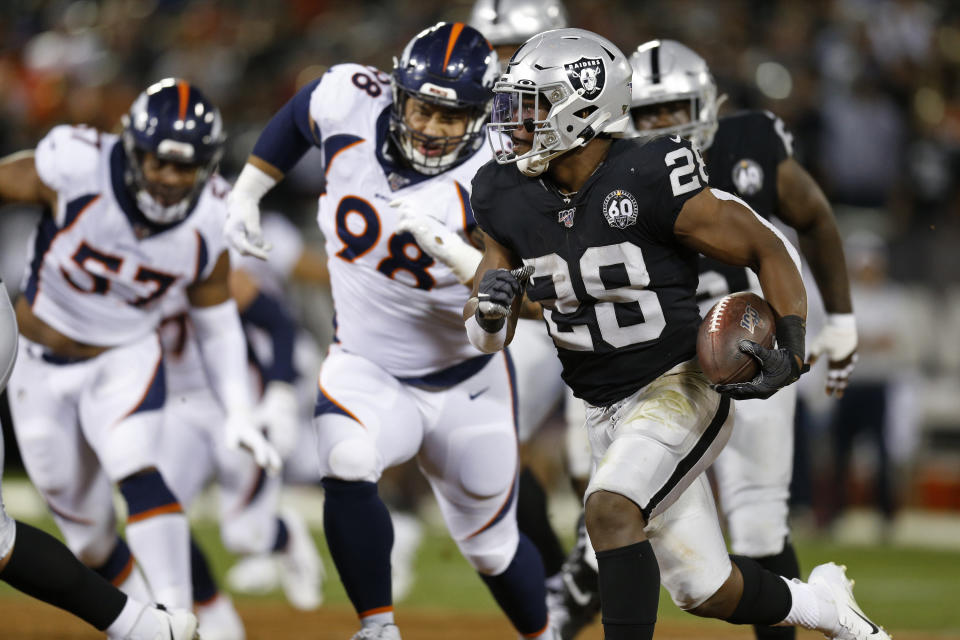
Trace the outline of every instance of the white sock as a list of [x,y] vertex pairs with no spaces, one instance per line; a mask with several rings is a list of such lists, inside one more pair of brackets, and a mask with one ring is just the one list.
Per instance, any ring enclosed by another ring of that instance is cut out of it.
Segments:
[[394,613],[391,609],[390,611],[383,612],[369,615],[361,619],[362,627],[365,627],[379,625],[394,624]]
[[192,605],[192,591],[190,567],[189,536],[188,522],[184,514],[179,512],[151,516],[128,524],[126,530],[126,536],[129,545],[142,569],[157,602],[163,604],[169,609],[190,609]]
[[130,573],[126,579],[121,583],[117,587],[131,598],[143,602],[153,602],[154,599],[150,589],[139,567],[135,563]]
[[808,584],[797,579],[790,580],[783,578],[789,589],[792,599],[791,608],[786,618],[775,626],[788,626],[797,625],[807,629],[827,632],[836,628],[838,622],[836,608],[832,601],[827,601]]
[[132,598],[128,597],[126,603],[118,616],[105,631],[109,639],[126,639],[132,637],[132,633],[138,622],[145,612],[147,605]]

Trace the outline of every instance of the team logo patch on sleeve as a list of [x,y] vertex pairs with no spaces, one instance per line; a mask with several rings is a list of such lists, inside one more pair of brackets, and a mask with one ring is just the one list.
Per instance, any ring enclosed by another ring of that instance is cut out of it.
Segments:
[[573,88],[578,91],[583,90],[582,97],[587,100],[593,100],[601,93],[605,82],[605,68],[600,58],[583,58],[564,65]]
[[742,159],[734,164],[732,174],[732,178],[737,190],[741,195],[750,196],[757,194],[762,189],[764,175],[761,167],[758,163],[751,159]]
[[606,220],[611,227],[623,229],[636,223],[638,214],[638,208],[637,201],[631,193],[621,189],[617,189],[606,196],[603,202],[603,213]]

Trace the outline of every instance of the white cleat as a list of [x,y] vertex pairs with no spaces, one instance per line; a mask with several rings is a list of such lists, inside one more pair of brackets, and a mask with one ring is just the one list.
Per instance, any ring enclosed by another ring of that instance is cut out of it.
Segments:
[[[201,640],[198,631],[198,622],[196,617],[188,611],[179,609],[169,611],[160,607],[149,607],[144,613],[159,619],[158,630],[150,636],[150,640]],[[146,636],[132,633],[129,637],[131,640]]]
[[196,613],[199,631],[202,635],[203,640],[245,640],[245,627],[230,598],[222,594],[218,594],[213,600],[206,604],[197,606]]
[[351,640],[402,640],[398,627],[394,624],[390,624],[365,626],[351,637]]
[[836,605],[838,623],[834,629],[822,629],[826,637],[835,640],[890,640],[890,637],[883,628],[876,624],[866,616],[855,600],[852,592],[853,582],[845,576],[846,567],[831,562],[815,567],[811,572],[807,583],[819,592],[824,599],[832,602]]
[[325,576],[322,562],[312,537],[302,517],[295,510],[284,510],[281,517],[288,529],[289,541],[286,550],[279,554],[279,574],[280,582],[288,602],[295,608],[308,611],[318,608],[322,603],[322,583]]
[[231,592],[249,595],[265,595],[279,588],[280,582],[278,566],[275,558],[268,554],[245,557],[235,563],[228,571],[226,575],[226,582]]

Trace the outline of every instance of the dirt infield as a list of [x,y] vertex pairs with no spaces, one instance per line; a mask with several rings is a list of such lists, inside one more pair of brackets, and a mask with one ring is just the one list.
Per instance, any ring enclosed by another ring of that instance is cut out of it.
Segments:
[[[359,628],[352,610],[341,607],[327,607],[312,613],[297,612],[282,603],[241,601],[238,606],[247,627],[247,640],[346,640]],[[12,597],[0,599],[0,638],[12,640],[92,640],[103,637],[90,627],[63,612],[28,598]],[[400,611],[396,617],[405,640],[463,640],[514,639],[516,635],[504,619],[495,615],[469,614],[413,609]],[[707,640],[740,638],[746,640],[753,637],[751,629],[711,621],[684,623],[668,620],[658,624],[656,640]],[[945,637],[921,634],[897,633],[897,640],[925,640]],[[601,628],[597,625],[579,635],[582,640],[602,638]],[[802,632],[797,636],[802,640],[813,640],[823,636],[810,632]]]

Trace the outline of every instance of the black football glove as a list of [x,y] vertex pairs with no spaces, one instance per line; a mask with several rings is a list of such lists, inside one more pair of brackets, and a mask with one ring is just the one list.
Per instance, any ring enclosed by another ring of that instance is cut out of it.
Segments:
[[755,358],[760,364],[760,373],[752,380],[748,382],[715,385],[715,390],[734,399],[742,400],[759,398],[764,399],[768,398],[782,388],[796,381],[803,371],[798,360],[791,352],[784,348],[774,349],[768,349],[755,342],[743,339],[739,344],[739,349]]
[[780,389],[796,381],[802,374],[809,370],[809,365],[804,366],[803,361],[805,334],[805,323],[799,316],[792,315],[779,318],[776,322],[777,349],[768,349],[753,341],[743,340],[738,345],[739,349],[755,358],[760,364],[760,373],[750,382],[715,385],[715,390],[735,399],[767,399]]
[[478,289],[478,305],[475,313],[477,321],[483,329],[491,333],[495,333],[501,329],[515,299],[522,295],[525,283],[533,271],[533,267],[525,266],[514,270],[498,269],[486,271],[482,277]]

